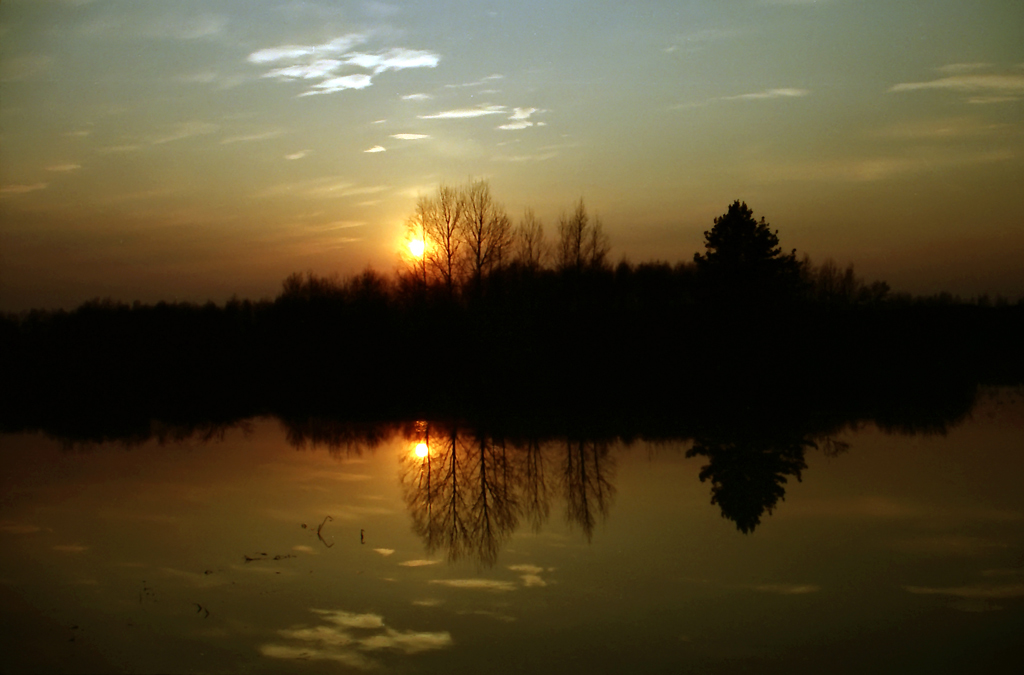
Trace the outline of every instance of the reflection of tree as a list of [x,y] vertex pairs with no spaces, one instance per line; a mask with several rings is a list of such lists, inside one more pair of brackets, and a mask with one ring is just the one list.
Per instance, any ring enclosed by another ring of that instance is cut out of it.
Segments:
[[545,454],[539,441],[535,439],[530,439],[519,449],[520,475],[522,482],[522,505],[524,513],[530,520],[532,528],[535,532],[539,531],[550,515],[550,496],[545,477],[546,466]]
[[570,439],[566,441],[562,475],[564,483],[568,522],[579,526],[590,542],[598,517],[605,520],[615,491],[611,481],[614,465],[606,443],[587,441],[575,441]]
[[413,518],[414,531],[422,538],[429,554],[444,549],[449,560],[455,561],[470,554],[484,564],[494,565],[501,546],[518,526],[519,510],[517,471],[504,442],[494,440],[485,434],[461,434],[457,425],[432,434],[429,424],[424,431],[424,439],[430,450],[424,458],[409,455],[403,461],[403,483],[406,503]]
[[801,481],[801,473],[806,467],[804,456],[806,447],[818,447],[815,442],[802,435],[791,435],[780,438],[736,436],[730,437],[698,437],[686,457],[703,456],[709,460],[699,474],[701,482],[711,479],[712,487],[711,503],[719,505],[723,516],[735,522],[738,529],[745,533],[751,532],[759,525],[762,514],[766,511],[771,514],[779,499],[784,499],[787,476],[794,476]]
[[[552,490],[546,474],[548,463],[544,447],[536,438],[517,445],[481,431],[465,432],[456,426],[423,425],[414,435],[415,441],[428,443],[429,451],[423,458],[407,452],[402,461],[402,481],[405,501],[413,520],[413,529],[422,539],[429,554],[443,550],[450,561],[471,557],[488,566],[494,564],[502,547],[525,517],[538,531],[549,516]],[[614,492],[611,480],[614,466],[606,443],[569,440],[566,444],[560,486],[564,490],[569,523],[580,526],[589,540],[597,523],[607,515]]]

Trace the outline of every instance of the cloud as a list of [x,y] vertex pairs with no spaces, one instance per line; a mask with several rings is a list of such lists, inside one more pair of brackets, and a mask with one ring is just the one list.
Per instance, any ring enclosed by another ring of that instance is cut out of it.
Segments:
[[69,172],[77,170],[82,168],[80,164],[70,163],[64,163],[66,164],[51,165],[53,166],[46,167],[48,171],[59,172]]
[[[369,39],[367,35],[360,33],[352,33],[318,45],[290,45],[261,49],[249,54],[247,62],[258,65],[274,65],[263,77],[287,81],[321,80],[299,96],[326,94],[353,89],[363,89],[371,85],[373,77],[387,72],[418,68],[436,68],[441,56],[433,52],[399,47],[382,50],[378,52],[353,52],[352,48],[366,43]],[[361,70],[369,72],[343,74],[343,70]]]
[[431,95],[423,93],[415,93],[401,96],[402,100],[414,101],[429,100],[433,98]]
[[760,100],[780,98],[790,98],[807,96],[810,92],[804,89],[790,88],[777,88],[763,91],[732,96],[721,97],[717,100]]
[[442,580],[431,580],[430,583],[455,588],[477,590],[484,590],[496,592],[506,592],[516,590],[517,586],[513,582],[484,579],[446,579]]
[[528,120],[532,115],[539,112],[546,112],[536,108],[517,108],[513,109],[513,114],[508,118],[510,122],[496,128],[503,130],[518,130],[528,128],[534,126],[541,126],[545,123],[536,123]]
[[221,144],[230,144],[242,142],[249,142],[267,140],[279,137],[285,133],[284,131],[276,130],[252,134],[231,136],[221,140]]
[[402,140],[418,140],[430,138],[430,136],[425,134],[406,133],[392,134],[391,138]]
[[947,74],[961,74],[991,68],[993,64],[985,63],[955,63],[953,64],[948,64],[935,69],[939,72]]
[[188,122],[180,123],[167,132],[150,140],[151,144],[156,145],[164,144],[197,136],[210,134],[216,132],[220,127],[216,124],[198,121],[190,121]]
[[308,155],[309,151],[307,150],[303,150],[290,154],[284,156],[285,159],[290,160],[297,160],[303,158]]
[[506,113],[506,107],[501,105],[487,105],[474,108],[456,109],[444,111],[428,115],[419,115],[419,119],[464,119]]
[[42,531],[41,527],[10,521],[0,522],[0,532],[11,534],[29,534]]
[[0,187],[0,197],[11,195],[23,194],[44,189],[48,187],[48,183],[42,182],[30,184],[21,184],[7,185]]
[[1007,74],[963,73],[928,81],[899,83],[889,88],[888,92],[894,93],[929,90],[951,91],[970,94],[979,93],[1002,98],[1004,100],[1015,100],[1020,95],[1024,94],[1024,74],[1013,73]]
[[259,649],[264,656],[281,659],[314,660],[334,661],[360,670],[375,670],[381,665],[369,655],[374,652],[389,651],[410,655],[451,647],[453,642],[449,632],[400,631],[386,626],[381,616],[374,614],[358,614],[337,610],[311,609],[323,621],[320,625],[279,630],[278,635],[291,644],[280,644],[274,643],[262,645]]
[[346,63],[370,70],[377,74],[393,70],[399,70],[415,68],[433,68],[437,66],[440,59],[438,55],[428,51],[399,48],[394,48],[378,54],[355,53],[346,59]]
[[680,110],[704,107],[720,101],[748,101],[782,99],[793,98],[801,98],[809,95],[810,91],[805,89],[795,88],[774,88],[761,91],[729,96],[717,97],[698,102],[673,105],[672,109]]
[[328,94],[351,89],[364,89],[368,87],[372,84],[371,76],[363,74],[355,74],[346,76],[328,79],[312,86],[312,89],[301,94],[298,96],[306,96],[322,94]]
[[386,148],[380,145],[376,145],[363,151],[365,153],[375,153],[386,152]]

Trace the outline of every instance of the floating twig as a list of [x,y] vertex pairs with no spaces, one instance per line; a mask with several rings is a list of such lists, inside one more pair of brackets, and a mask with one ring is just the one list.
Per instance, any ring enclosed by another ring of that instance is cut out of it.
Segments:
[[328,543],[323,539],[322,534],[322,529],[325,524],[329,521],[333,521],[333,518],[329,515],[327,515],[322,523],[318,526],[317,531],[317,535],[319,540],[328,548],[332,547],[334,542]]

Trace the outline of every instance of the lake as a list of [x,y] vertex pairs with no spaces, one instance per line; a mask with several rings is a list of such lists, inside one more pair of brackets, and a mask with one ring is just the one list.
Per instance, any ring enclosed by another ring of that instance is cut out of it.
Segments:
[[187,432],[158,426],[136,438],[93,443],[29,432],[1,436],[0,557],[0,672],[337,673],[341,672],[590,673],[1018,673],[1024,662],[1024,389],[984,389],[967,416],[926,429],[860,420],[813,432],[736,424],[688,437],[499,434],[447,421],[304,427],[267,417]]

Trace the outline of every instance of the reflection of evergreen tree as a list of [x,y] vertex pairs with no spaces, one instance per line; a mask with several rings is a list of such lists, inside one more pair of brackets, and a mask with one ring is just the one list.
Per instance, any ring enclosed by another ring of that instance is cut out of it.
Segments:
[[723,516],[734,521],[741,532],[750,533],[759,525],[762,514],[767,511],[770,515],[780,499],[784,499],[787,476],[795,476],[799,482],[806,465],[804,456],[806,447],[816,447],[815,443],[802,435],[784,439],[714,438],[696,438],[693,446],[687,453],[687,457],[704,456],[709,460],[699,473],[700,481],[710,480],[712,484],[712,504],[719,505]]

